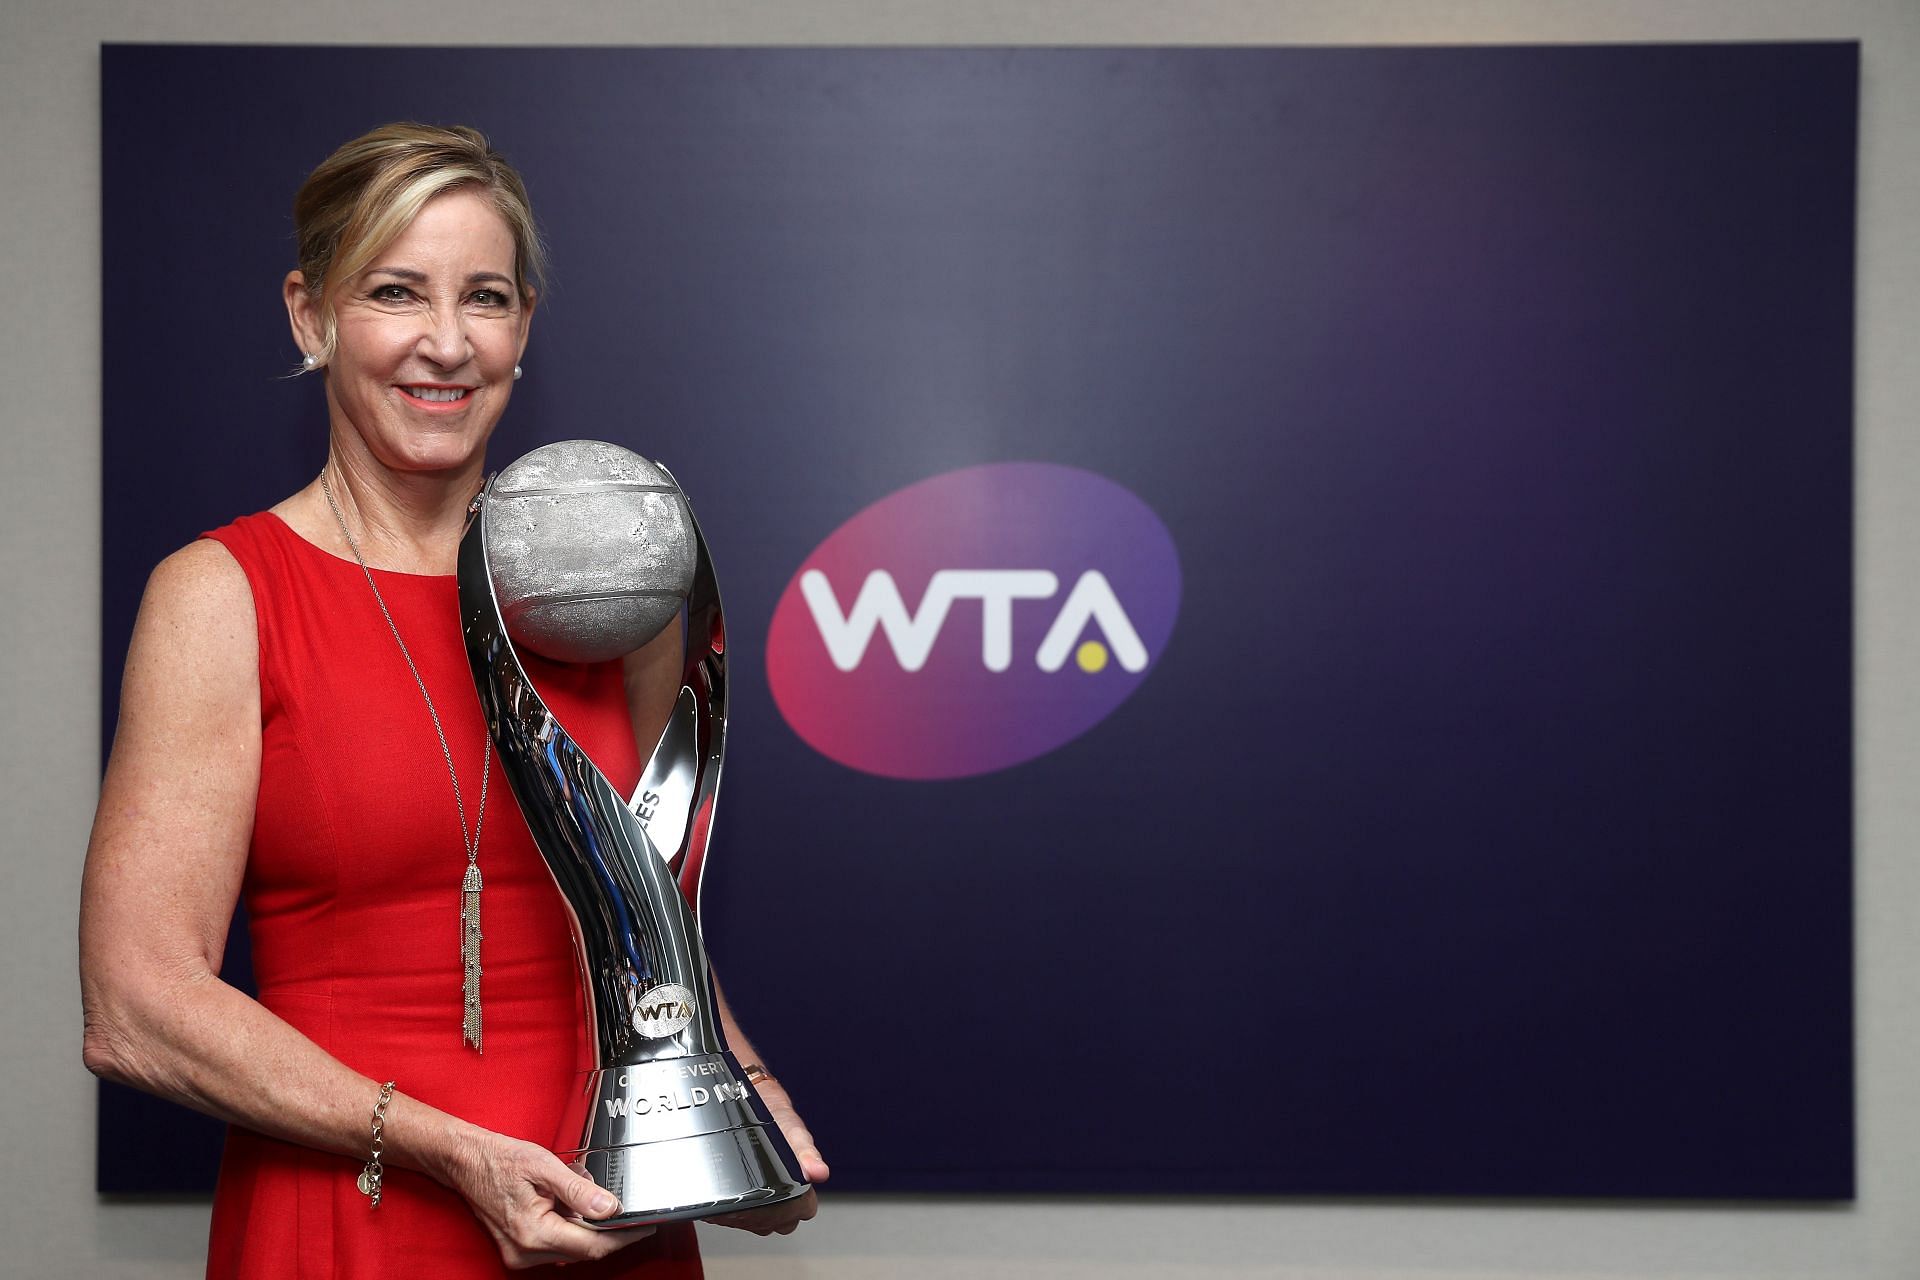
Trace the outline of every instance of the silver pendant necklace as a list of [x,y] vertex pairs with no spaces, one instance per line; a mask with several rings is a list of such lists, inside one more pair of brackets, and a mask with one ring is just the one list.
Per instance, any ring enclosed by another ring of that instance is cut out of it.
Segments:
[[490,776],[492,741],[490,733],[484,737],[482,786],[478,810],[470,832],[460,784],[442,724],[422,678],[333,495],[324,467],[319,478],[325,499],[368,584],[423,698],[440,744],[451,781],[467,862],[461,889],[461,950],[463,974],[463,1041],[477,1052],[481,1050],[480,949],[480,903],[482,880],[477,858]]

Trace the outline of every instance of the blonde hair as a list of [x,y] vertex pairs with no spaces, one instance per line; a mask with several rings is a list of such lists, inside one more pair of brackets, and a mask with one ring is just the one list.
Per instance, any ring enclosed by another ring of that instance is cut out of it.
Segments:
[[463,126],[444,127],[404,122],[384,125],[341,146],[308,176],[296,195],[293,207],[298,265],[320,317],[323,341],[311,367],[323,367],[333,356],[337,340],[334,290],[369,267],[404,231],[430,199],[457,189],[471,188],[485,193],[508,226],[515,242],[515,281],[523,305],[530,305],[545,281],[546,259],[522,177],[478,130]]

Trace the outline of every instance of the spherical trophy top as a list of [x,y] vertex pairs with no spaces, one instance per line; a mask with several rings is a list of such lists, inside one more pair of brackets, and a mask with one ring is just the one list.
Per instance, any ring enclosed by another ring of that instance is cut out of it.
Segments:
[[551,659],[574,663],[605,662],[643,646],[675,619],[691,587],[696,557],[694,526],[683,495],[664,469],[623,447],[603,442],[578,440],[549,444],[526,454],[500,472],[481,511],[493,590],[509,635],[515,643]]

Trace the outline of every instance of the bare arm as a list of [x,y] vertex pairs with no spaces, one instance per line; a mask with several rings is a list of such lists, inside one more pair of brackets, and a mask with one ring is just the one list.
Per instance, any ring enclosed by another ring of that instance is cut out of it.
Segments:
[[[254,605],[245,575],[222,546],[203,540],[173,555],[155,571],[143,600],[128,657],[119,723],[87,856],[79,924],[85,1063],[91,1071],[267,1135],[364,1160],[368,1151],[377,1083],[348,1068],[263,1006],[219,979],[219,969],[245,866],[261,767],[260,699]],[[385,1162],[423,1171],[464,1195],[512,1265],[601,1256],[647,1233],[592,1231],[565,1221],[563,1212],[595,1213],[599,1191],[540,1148],[484,1130],[396,1092],[385,1123]]]

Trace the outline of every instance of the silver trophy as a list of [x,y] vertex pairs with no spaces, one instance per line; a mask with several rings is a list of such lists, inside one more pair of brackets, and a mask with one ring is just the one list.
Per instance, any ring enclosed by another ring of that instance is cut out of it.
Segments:
[[[726,634],[708,548],[672,475],[618,446],[575,440],[533,451],[488,482],[460,545],[458,574],[461,615],[473,676],[507,779],[569,910],[597,1057],[570,1103],[560,1156],[619,1199],[618,1213],[588,1225],[612,1228],[740,1211],[792,1199],[808,1191],[799,1163],[724,1041],[697,919],[698,896],[724,752],[727,715]],[[676,706],[631,798],[623,798],[556,719],[527,678],[514,643],[563,660],[595,660],[630,650],[659,631],[661,621],[685,627],[683,680]]]

